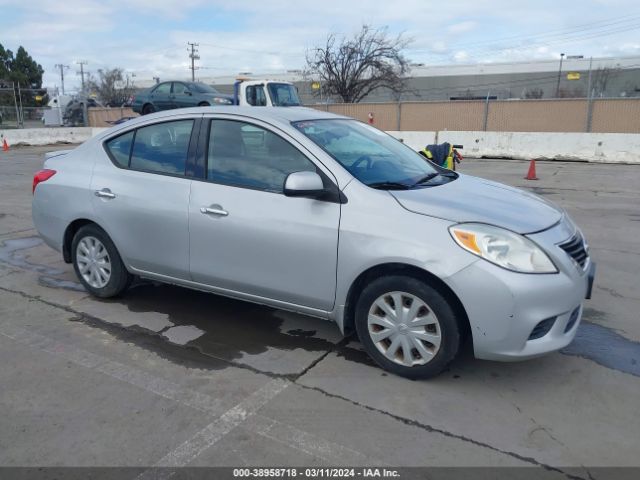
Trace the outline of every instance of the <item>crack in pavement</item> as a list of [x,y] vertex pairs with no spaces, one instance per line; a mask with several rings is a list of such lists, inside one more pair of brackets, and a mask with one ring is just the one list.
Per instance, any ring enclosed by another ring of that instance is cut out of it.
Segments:
[[[313,387],[299,383],[300,378],[305,375],[313,368],[330,354],[348,343],[349,338],[345,338],[312,362],[298,374],[280,374],[267,371],[263,371],[253,367],[210,355],[204,354],[198,348],[188,345],[171,347],[182,350],[185,348],[195,350],[202,354],[238,368],[247,369],[257,374],[264,375],[270,378],[288,380],[301,388],[318,392],[330,398],[338,399],[375,413],[384,415],[404,424],[415,427],[430,433],[440,434],[446,437],[455,439],[511,457],[518,460],[544,469],[548,471],[562,474],[572,480],[588,480],[583,477],[570,474],[559,468],[540,462],[534,458],[525,456],[509,450],[504,450],[487,443],[479,441],[467,436],[450,432],[446,430],[367,405],[337,394],[330,393],[318,387]],[[24,298],[40,302],[52,307],[74,314],[77,320],[94,327],[96,322],[99,327],[107,327],[107,330],[114,329],[127,332],[129,334],[148,336],[150,332],[153,336],[162,337],[159,333],[136,327],[125,327],[118,324],[114,324],[76,310],[70,307],[46,300],[38,296],[0,286],[0,291],[19,295]]]
[[329,397],[339,399],[370,411],[378,413],[392,418],[400,422],[410,426],[416,427],[431,433],[437,433],[449,438],[453,438],[506,455],[521,461],[544,469],[553,472],[563,474],[568,478],[574,480],[588,480],[583,477],[577,476],[564,471],[562,469],[545,464],[540,462],[534,458],[521,455],[515,452],[501,449],[490,444],[473,439],[464,435],[458,434],[414,420],[374,407],[355,401],[337,394],[330,393],[318,387],[313,387],[295,382],[296,385],[302,388],[319,392]]

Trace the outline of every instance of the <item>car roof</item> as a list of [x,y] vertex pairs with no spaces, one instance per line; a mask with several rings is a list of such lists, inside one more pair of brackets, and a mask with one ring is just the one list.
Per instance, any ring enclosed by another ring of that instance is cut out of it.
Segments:
[[129,128],[139,123],[145,123],[149,120],[156,120],[169,119],[170,117],[187,115],[218,114],[236,115],[264,121],[268,123],[290,124],[292,122],[308,120],[327,119],[350,119],[349,117],[341,116],[328,112],[306,107],[263,107],[241,106],[222,106],[218,107],[198,107],[167,110],[139,117],[126,122],[120,125],[120,126]]

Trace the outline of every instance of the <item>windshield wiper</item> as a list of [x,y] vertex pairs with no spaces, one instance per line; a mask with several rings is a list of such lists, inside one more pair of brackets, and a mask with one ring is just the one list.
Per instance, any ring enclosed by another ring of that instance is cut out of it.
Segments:
[[410,186],[402,183],[385,181],[383,182],[376,182],[366,185],[374,189],[387,190],[409,190]]
[[412,186],[416,186],[427,182],[441,174],[437,172],[433,172],[423,177],[412,185]]

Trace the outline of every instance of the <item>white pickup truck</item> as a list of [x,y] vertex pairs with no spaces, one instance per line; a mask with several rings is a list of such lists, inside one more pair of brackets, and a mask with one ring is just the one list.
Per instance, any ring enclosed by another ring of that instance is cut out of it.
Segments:
[[233,104],[244,106],[301,106],[302,104],[298,95],[297,88],[291,83],[282,81],[268,80],[259,80],[239,79],[234,83]]

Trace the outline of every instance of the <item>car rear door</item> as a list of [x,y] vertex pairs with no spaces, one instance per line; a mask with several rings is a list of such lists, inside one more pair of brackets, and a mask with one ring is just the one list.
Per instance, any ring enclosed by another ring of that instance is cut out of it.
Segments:
[[92,177],[93,205],[98,222],[109,234],[128,265],[140,272],[145,272],[183,279],[189,279],[189,260],[188,209],[191,181],[185,174],[191,136],[197,134],[200,120],[188,117],[171,117],[171,121],[154,122],[108,140],[104,144],[107,156],[96,163]]
[[[194,281],[255,297],[261,297],[323,311],[332,310],[335,298],[336,272],[340,203],[304,198],[286,197],[283,193],[284,180],[289,172],[319,169],[299,145],[263,123],[255,121],[240,121],[218,117],[204,123],[202,129],[209,144],[200,145],[206,159],[202,179],[193,182],[189,210],[190,252],[190,270]],[[328,183],[331,173],[322,171],[324,177]]]

